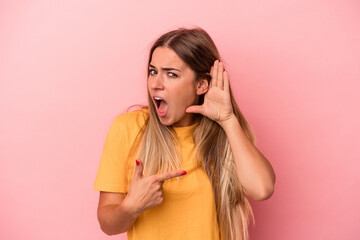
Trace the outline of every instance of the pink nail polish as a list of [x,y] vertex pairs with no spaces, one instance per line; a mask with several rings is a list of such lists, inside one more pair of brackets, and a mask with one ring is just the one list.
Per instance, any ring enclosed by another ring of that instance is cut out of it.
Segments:
[[136,165],[139,165],[140,163],[137,159],[136,161]]
[[186,171],[182,171],[181,175],[184,175],[188,173]]

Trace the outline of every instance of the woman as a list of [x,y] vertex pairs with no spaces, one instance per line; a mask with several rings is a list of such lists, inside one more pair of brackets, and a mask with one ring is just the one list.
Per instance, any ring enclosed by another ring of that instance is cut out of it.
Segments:
[[147,88],[149,107],[119,115],[114,121],[107,136],[94,188],[100,191],[98,211],[98,219],[102,230],[109,235],[117,234],[127,231],[129,239],[248,239],[248,223],[253,216],[245,194],[255,200],[263,200],[272,196],[275,180],[275,174],[270,164],[254,145],[255,140],[251,129],[238,107],[233,97],[228,77],[215,44],[207,33],[201,28],[187,29],[181,28],[162,35],[154,44],[149,53]]

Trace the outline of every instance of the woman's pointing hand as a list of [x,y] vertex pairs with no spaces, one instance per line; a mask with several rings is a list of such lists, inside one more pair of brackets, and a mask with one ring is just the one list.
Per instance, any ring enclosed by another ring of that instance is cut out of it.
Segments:
[[175,171],[171,171],[164,173],[156,175],[148,176],[143,176],[143,165],[140,160],[136,160],[136,163],[134,167],[133,175],[126,198],[129,207],[138,214],[150,208],[160,205],[163,201],[163,195],[162,186],[164,181],[172,178],[181,176],[186,174],[186,171],[179,170]]

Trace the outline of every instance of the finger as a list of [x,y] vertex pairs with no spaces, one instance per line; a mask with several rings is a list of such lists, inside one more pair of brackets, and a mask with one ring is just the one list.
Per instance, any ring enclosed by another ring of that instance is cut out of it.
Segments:
[[229,80],[227,71],[225,71],[223,72],[224,76],[224,91],[226,92],[230,92]]
[[221,63],[220,61],[218,65],[217,82],[217,87],[220,87],[218,88],[223,89],[223,73],[224,69],[222,61]]
[[143,177],[143,165],[141,161],[137,159],[136,160],[136,161],[134,165],[133,175],[133,179],[135,176],[135,178],[139,178]]
[[187,174],[187,172],[186,171],[178,170],[176,171],[171,171],[164,173],[156,175],[153,176],[157,182],[162,182],[169,179],[181,176]]
[[193,106],[189,106],[186,110],[185,109],[186,113],[195,113],[202,114],[203,116],[204,112],[204,109],[202,105],[201,106],[197,105],[191,105]]
[[[213,66],[211,66],[210,73],[211,78],[212,78],[213,70]],[[211,88],[213,83],[212,79],[210,79],[210,82],[209,87]]]
[[212,79],[211,81],[213,82],[212,85],[212,86],[216,87],[217,86],[217,82],[218,66],[218,60],[215,60],[213,68]]

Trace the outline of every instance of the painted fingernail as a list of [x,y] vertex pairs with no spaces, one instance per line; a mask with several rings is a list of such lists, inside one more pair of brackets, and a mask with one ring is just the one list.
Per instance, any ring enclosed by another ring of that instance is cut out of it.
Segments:
[[140,163],[137,159],[136,161],[136,165],[139,165]]
[[184,175],[188,173],[186,171],[182,171],[181,175]]

